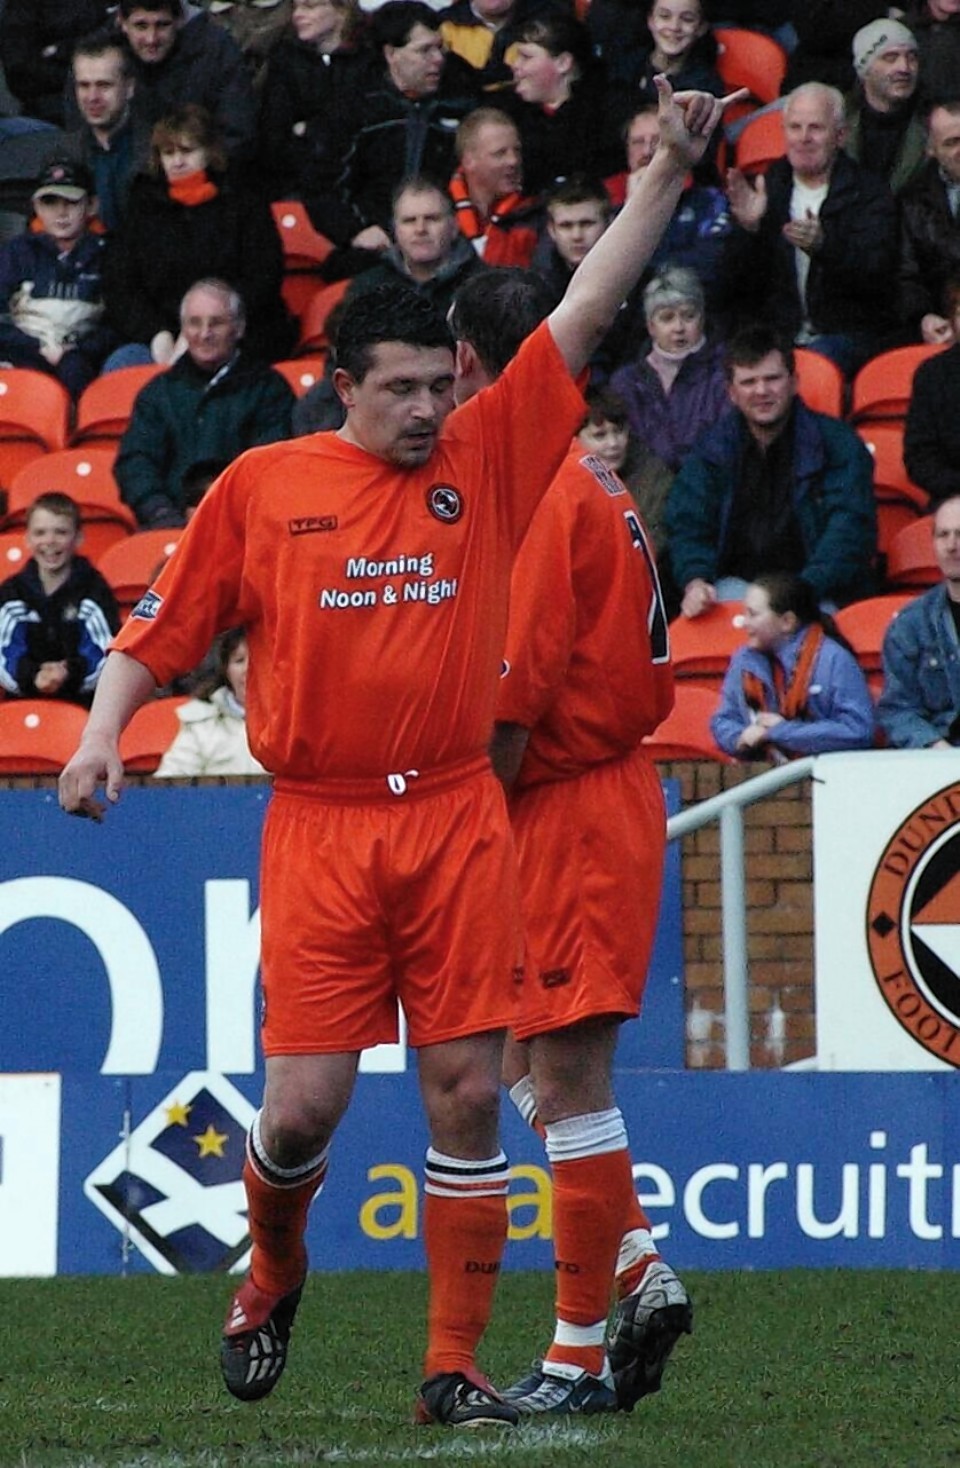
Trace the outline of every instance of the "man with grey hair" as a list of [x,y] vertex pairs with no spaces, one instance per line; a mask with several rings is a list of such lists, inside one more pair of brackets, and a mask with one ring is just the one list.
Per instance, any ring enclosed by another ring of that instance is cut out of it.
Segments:
[[736,226],[724,252],[724,277],[734,313],[744,320],[764,319],[793,340],[829,356],[850,376],[881,347],[885,335],[895,329],[895,286],[898,256],[897,212],[893,196],[885,180],[864,168],[842,151],[845,134],[844,100],[839,90],[811,81],[789,93],[782,112],[787,157],[773,161],[766,174],[752,181],[735,168],[727,173],[728,196]]
[[239,294],[223,281],[209,277],[195,283],[183,296],[180,313],[181,326],[180,351],[171,367],[150,380],[138,393],[127,429],[121,440],[114,471],[123,498],[144,528],[182,526],[187,516],[185,479],[192,466],[202,461],[229,462],[245,449],[290,437],[293,393],[283,378],[269,367],[243,357],[240,348],[245,326],[244,306]]
[[614,372],[610,386],[623,399],[632,433],[655,455],[676,473],[700,431],[712,425],[728,405],[722,348],[706,337],[704,291],[697,274],[687,267],[667,265],[653,276],[643,293],[643,309],[649,338],[634,361]]
[[873,21],[857,30],[852,43],[853,63],[859,81],[847,100],[845,151],[856,161],[886,178],[895,194],[914,178],[925,157],[924,130],[917,109],[919,62],[917,43],[913,33],[901,22],[884,18]]

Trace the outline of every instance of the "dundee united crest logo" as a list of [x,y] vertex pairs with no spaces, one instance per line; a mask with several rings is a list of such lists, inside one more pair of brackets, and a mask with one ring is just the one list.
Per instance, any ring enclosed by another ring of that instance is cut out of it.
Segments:
[[910,814],[889,842],[873,875],[868,902],[867,935],[871,966],[880,991],[896,1019],[926,1051],[960,1069],[960,786],[958,782],[939,791]]
[[435,484],[427,492],[427,505],[430,512],[434,517],[442,522],[450,524],[456,523],[461,518],[463,511],[463,499],[460,491],[451,485]]

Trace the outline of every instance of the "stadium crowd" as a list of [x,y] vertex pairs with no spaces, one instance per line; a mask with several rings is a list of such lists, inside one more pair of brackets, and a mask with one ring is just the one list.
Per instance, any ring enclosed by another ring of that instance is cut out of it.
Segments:
[[[162,496],[125,468],[143,459],[145,404],[135,410],[119,455],[119,492],[141,527],[183,524],[179,478],[195,460],[228,460],[252,441],[340,425],[344,412],[332,387],[336,302],[392,277],[448,308],[466,276],[497,264],[532,268],[556,299],[645,171],[657,146],[653,74],[719,95],[737,73],[744,37],[760,37],[780,60],[691,175],[663,241],[591,361],[590,382],[625,419],[657,491],[657,540],[670,614],[708,605],[691,595],[690,539],[707,540],[729,561],[759,513],[780,516],[774,551],[762,535],[746,557],[753,571],[801,570],[810,563],[810,507],[824,508],[806,468],[809,436],[846,447],[838,480],[847,513],[867,471],[845,423],[853,382],[863,365],[909,344],[952,345],[960,271],[960,8],[951,0],[926,0],[910,12],[878,3],[757,5],[729,0],[592,0],[458,0],[447,8],[401,0],[362,9],[356,0],[218,0],[205,6],[182,0],[81,0],[69,5],[5,0],[0,21],[7,104],[0,120],[0,363],[55,375],[76,401],[97,374],[142,364],[183,372],[192,359],[180,321],[184,293],[201,278],[220,280],[238,295],[244,325],[232,347],[245,375],[320,349],[327,365],[290,419],[278,383],[270,393],[274,428],[212,430],[192,419],[176,449]],[[845,377],[836,423],[820,424],[796,377],[774,434],[752,462],[728,346],[759,320],[774,327],[791,377],[790,347],[832,359]],[[906,471],[934,508],[954,475],[952,429],[930,398],[938,367],[922,373],[906,431]],[[855,561],[816,589],[835,606],[883,590],[887,533],[882,510],[879,526],[860,525]],[[695,466],[725,432],[725,509],[716,523],[688,493]],[[293,275],[278,222],[284,203],[304,211],[318,246],[311,276]],[[239,369],[213,355],[210,371],[192,367],[201,415],[221,404]],[[759,165],[750,161],[751,124],[774,137]]]
[[[363,11],[354,0],[119,0],[119,5],[4,0],[0,42],[11,106],[0,122],[0,375],[26,367],[60,382],[79,426],[87,393],[136,368],[145,375],[115,438],[118,503],[140,533],[186,527],[216,464],[240,502],[244,470],[229,467],[247,447],[275,446],[320,428],[378,434],[390,426],[364,419],[364,380],[350,331],[401,287],[406,309],[454,321],[460,402],[505,372],[501,406],[527,381],[525,447],[536,447],[537,376],[490,363],[457,316],[500,268],[523,267],[550,321],[562,320],[588,257],[617,260],[617,218],[659,178],[663,83],[720,97],[734,88],[745,35],[765,42],[767,74],[692,159],[661,237],[586,351],[563,355],[587,387],[567,507],[535,523],[514,572],[513,603],[542,635],[534,591],[550,555],[570,572],[570,604],[592,593],[569,562],[581,465],[615,497],[620,470],[642,516],[627,523],[649,569],[632,616],[654,596],[664,627],[642,627],[645,653],[666,664],[666,619],[708,620],[724,602],[744,603],[748,645],[731,662],[716,721],[717,756],[778,758],[874,743],[960,743],[953,674],[960,663],[960,566],[955,433],[943,411],[960,343],[960,2],[926,0],[910,13],[883,5],[691,0],[456,0],[448,7],[396,0]],[[421,1421],[512,1421],[523,1411],[614,1410],[657,1388],[668,1353],[691,1321],[689,1301],[638,1217],[624,1231],[616,1205],[601,1229],[600,1202],[630,1191],[625,1134],[608,1086],[578,1097],[554,1028],[542,1015],[524,1034],[532,1070],[517,1069],[511,1095],[531,1124],[539,1116],[571,1238],[583,1239],[588,1215],[610,1267],[558,1292],[558,1334],[536,1374],[501,1401],[459,1359],[448,1321],[421,1394]],[[25,513],[32,560],[0,589],[0,670],[6,692],[89,701],[117,615],[106,580],[75,552],[84,518],[51,467],[50,482]],[[301,1236],[307,1208],[323,1177],[336,1115],[303,1152],[295,1127],[256,1130],[246,1178],[265,1239],[281,1225],[277,1195],[298,1193],[286,1267],[237,1296],[226,1339],[225,1377],[237,1397],[265,1395],[281,1372],[302,1283]],[[932,592],[886,640],[898,681],[875,717],[870,690],[832,614],[883,591],[892,541],[871,434],[879,417],[907,432],[898,510],[930,515]],[[159,775],[259,770],[244,736],[246,641],[240,626],[219,644],[217,678],[179,712],[180,734]],[[863,373],[909,350],[929,358],[897,411],[857,409]],[[56,640],[77,617],[64,597],[80,574],[97,587],[103,611],[83,613],[102,635],[85,666]],[[428,1153],[437,1216],[471,1179],[452,1142]],[[620,1330],[643,1344],[622,1346],[614,1383],[598,1309],[622,1275]],[[654,1351],[628,1301],[657,1279],[668,1326]],[[609,1065],[614,1027],[584,999],[570,1023],[592,1023],[599,1072]],[[516,652],[500,724],[533,704]],[[431,487],[434,518],[459,517],[458,491],[443,483]],[[484,1146],[482,1187],[499,1197],[505,1159]],[[314,252],[306,269],[282,236],[289,213]],[[943,676],[908,680],[924,636]],[[910,718],[909,697],[941,698],[935,719]],[[533,760],[555,753],[536,711]],[[746,142],[765,128],[768,156],[749,163]],[[616,1020],[637,1012],[638,996],[626,988]],[[562,819],[528,800],[526,821]],[[39,620],[50,632],[41,650],[25,631]],[[605,533],[587,520],[598,567]],[[659,555],[664,601],[654,575],[650,541]],[[628,753],[654,726],[629,732]],[[488,1305],[476,1295],[477,1336]],[[658,718],[671,699],[657,683]]]

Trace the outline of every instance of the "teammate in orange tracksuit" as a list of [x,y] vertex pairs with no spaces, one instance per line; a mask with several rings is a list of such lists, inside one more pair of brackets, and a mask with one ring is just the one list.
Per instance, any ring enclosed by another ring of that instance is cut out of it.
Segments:
[[220,1349],[223,1375],[232,1394],[251,1401],[271,1391],[285,1366],[289,1335],[308,1267],[303,1242],[308,1207],[324,1179],[332,1136],[350,1100],[361,1049],[395,1036],[398,998],[407,1014],[429,1126],[424,1233],[430,1280],[428,1343],[417,1420],[451,1425],[514,1424],[520,1414],[479,1374],[474,1355],[488,1318],[506,1232],[507,1163],[498,1143],[498,1090],[504,1033],[514,1017],[522,976],[515,867],[505,806],[487,759],[513,555],[583,413],[575,381],[672,214],[687,169],[701,155],[723,109],[704,93],[675,98],[664,83],[661,145],[646,191],[637,194],[572,280],[566,295],[493,388],[451,414],[455,359],[444,323],[402,288],[370,293],[344,313],[334,382],[348,412],[342,430],[248,452],[209,491],[155,586],[145,595],[109,655],[83,741],[61,776],[60,799],[65,810],[99,818],[98,783],[115,802],[122,786],[119,733],[156,686],[199,660],[217,629],[245,624],[251,655],[247,705],[251,750],[277,778],[264,832],[262,887],[265,1095],[251,1132],[245,1174],[253,1248],[250,1275],[234,1296]]
[[[639,746],[673,707],[673,685],[665,614],[648,535],[624,486],[603,462],[575,442],[534,517],[515,564],[493,760],[511,794],[510,811],[519,857],[522,900],[532,971],[527,975],[505,1062],[505,1077],[521,1115],[544,1132],[553,1173],[557,1293],[557,1333],[542,1365],[505,1394],[523,1413],[588,1413],[632,1407],[639,1397],[658,1388],[667,1356],[692,1319],[688,1295],[660,1256],[634,1192],[625,1128],[613,1094],[611,1073],[618,1023],[637,1014],[655,934],[665,845],[665,816],[659,777]],[[517,308],[507,317],[485,299],[483,280],[465,287],[455,303],[452,326],[470,354],[457,391],[463,399],[497,378],[529,323]],[[608,1360],[605,1326],[615,1266],[622,1303]]]

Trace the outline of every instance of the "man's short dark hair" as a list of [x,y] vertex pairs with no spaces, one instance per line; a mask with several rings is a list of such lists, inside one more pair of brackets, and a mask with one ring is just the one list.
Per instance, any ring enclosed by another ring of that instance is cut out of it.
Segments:
[[72,60],[79,58],[99,59],[114,51],[121,60],[121,73],[126,79],[132,75],[132,63],[129,49],[122,34],[115,29],[101,28],[78,39],[73,47]]
[[554,205],[571,206],[587,203],[595,203],[601,206],[605,218],[609,219],[613,211],[609,196],[601,180],[583,173],[576,173],[556,184],[549,191],[546,197],[546,205],[548,213]]
[[428,349],[439,348],[454,349],[451,334],[443,315],[434,305],[405,284],[389,282],[363,293],[356,299],[346,304],[337,328],[336,343],[336,365],[347,372],[356,383],[362,382],[372,365],[375,347],[388,342],[398,342],[408,346]]
[[742,328],[728,341],[725,351],[725,365],[727,381],[732,381],[734,369],[740,367],[752,367],[772,353],[780,353],[789,372],[795,372],[795,356],[793,346],[786,336],[764,323],[755,323]]
[[175,19],[183,19],[183,9],[182,0],[119,0],[119,16],[123,19],[129,19],[132,13],[137,10],[144,10],[152,13],[157,12],[165,12]]
[[451,313],[451,326],[455,337],[471,345],[487,374],[497,377],[515,356],[523,342],[550,312],[555,302],[544,281],[531,271],[503,267],[488,269],[478,273],[465,282],[456,295]]
[[388,0],[385,4],[372,13],[370,34],[373,46],[378,51],[387,46],[401,47],[407,44],[414,26],[421,25],[434,32],[440,30],[439,14],[421,0]]

